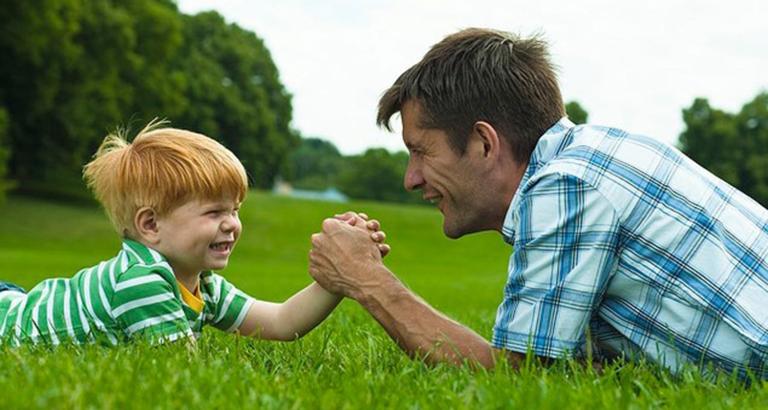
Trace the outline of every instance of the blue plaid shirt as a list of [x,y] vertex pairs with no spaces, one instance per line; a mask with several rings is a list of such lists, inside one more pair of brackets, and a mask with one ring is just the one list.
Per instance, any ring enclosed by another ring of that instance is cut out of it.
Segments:
[[509,276],[494,327],[492,343],[495,347],[553,358],[584,353],[588,343],[604,356],[624,355],[645,357],[676,371],[685,363],[712,363],[718,368],[746,375],[747,368],[759,377],[767,377],[768,347],[768,211],[673,148],[653,139],[611,128],[575,125],[563,118],[540,139],[504,220],[503,238],[515,247],[509,262]]

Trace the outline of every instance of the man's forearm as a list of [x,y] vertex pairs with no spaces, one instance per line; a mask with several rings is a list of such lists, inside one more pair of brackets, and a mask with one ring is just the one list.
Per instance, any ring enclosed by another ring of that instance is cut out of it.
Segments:
[[383,265],[371,268],[382,270],[371,276],[378,278],[376,283],[370,283],[362,287],[352,296],[377,320],[405,352],[412,356],[422,357],[429,363],[447,362],[457,364],[467,361],[489,368],[495,364],[494,350],[486,340],[470,329],[438,312],[408,289]]

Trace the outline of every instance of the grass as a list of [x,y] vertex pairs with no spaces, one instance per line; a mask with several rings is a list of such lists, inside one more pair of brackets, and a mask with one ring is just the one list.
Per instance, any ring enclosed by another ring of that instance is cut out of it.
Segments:
[[[545,368],[532,361],[518,371],[502,365],[492,371],[478,371],[466,367],[428,366],[406,357],[368,315],[352,301],[345,301],[329,319],[305,338],[289,344],[237,338],[212,330],[206,332],[194,352],[179,346],[150,347],[140,343],[112,348],[96,346],[47,348],[42,347],[0,348],[0,408],[232,408],[247,407],[270,408],[507,408],[516,407],[552,409],[575,408],[765,408],[768,404],[768,385],[760,381],[747,388],[727,376],[707,381],[693,368],[675,377],[649,363],[617,363],[609,365],[602,376],[569,360]],[[415,291],[441,310],[489,338],[497,304],[501,300],[509,249],[496,234],[475,235],[453,242],[442,237],[440,215],[431,208],[359,202],[345,205],[287,199],[254,192],[243,208],[244,234],[224,275],[247,293],[264,300],[282,300],[311,281],[305,270],[310,234],[318,229],[323,217],[349,208],[369,213],[382,221],[393,250],[386,263]],[[18,197],[9,199],[0,209],[0,280],[13,281],[29,289],[45,277],[70,276],[83,267],[112,256],[120,243],[101,212],[94,208],[53,204]]]

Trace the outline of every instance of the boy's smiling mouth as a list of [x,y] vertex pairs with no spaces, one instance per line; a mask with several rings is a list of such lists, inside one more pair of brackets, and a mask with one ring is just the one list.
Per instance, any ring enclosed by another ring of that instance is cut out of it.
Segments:
[[234,242],[235,241],[223,241],[221,242],[216,242],[209,245],[209,249],[220,252],[229,252],[233,248]]

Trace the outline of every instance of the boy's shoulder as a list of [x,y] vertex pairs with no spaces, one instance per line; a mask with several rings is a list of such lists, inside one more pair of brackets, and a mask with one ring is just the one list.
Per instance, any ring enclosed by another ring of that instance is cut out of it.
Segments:
[[117,282],[121,282],[131,280],[141,280],[141,278],[152,277],[158,276],[174,287],[176,280],[172,267],[168,263],[158,252],[151,249],[138,242],[128,239],[124,239],[117,260],[119,267],[116,277]]
[[207,302],[216,304],[225,303],[239,296],[248,297],[248,296],[244,294],[233,284],[221,275],[213,271],[203,271],[200,276],[200,290],[204,300]]

